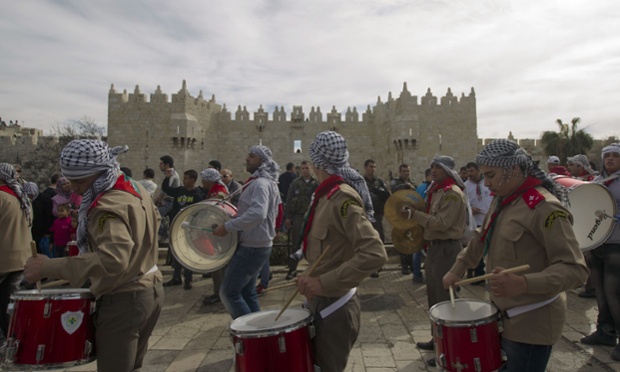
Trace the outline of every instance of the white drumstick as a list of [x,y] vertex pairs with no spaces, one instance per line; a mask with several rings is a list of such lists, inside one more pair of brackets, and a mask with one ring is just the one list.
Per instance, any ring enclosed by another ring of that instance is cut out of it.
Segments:
[[450,299],[451,305],[454,310],[455,308],[455,299],[454,290],[452,285],[450,285],[449,289]]
[[211,229],[195,226],[190,225],[190,223],[186,221],[185,221],[181,223],[180,227],[183,229],[195,229],[209,232],[213,232],[214,229],[218,226],[214,224]]
[[605,211],[601,210],[597,210],[596,209],[595,214],[597,217],[602,219],[606,217],[614,220],[615,221],[619,221],[620,219],[619,219],[608,214]]

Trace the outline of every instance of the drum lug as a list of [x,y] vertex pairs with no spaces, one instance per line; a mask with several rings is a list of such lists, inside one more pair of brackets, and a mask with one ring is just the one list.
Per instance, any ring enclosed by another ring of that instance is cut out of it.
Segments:
[[504,362],[506,362],[508,358],[507,359],[507,355],[506,353],[502,348],[501,351],[501,360]]
[[7,307],[7,312],[6,310],[7,315],[12,315],[14,311],[14,304],[12,301]]
[[439,366],[445,369],[446,365],[446,358],[444,353],[440,354],[438,360]]
[[42,345],[38,345],[37,349],[36,358],[37,362],[39,362],[43,360],[45,351],[45,345],[41,344]]
[[313,323],[308,326],[308,330],[309,336],[311,339],[315,337],[316,335],[316,329]]
[[471,328],[470,331],[470,338],[472,343],[478,343],[477,332],[475,328]]
[[436,328],[436,336],[440,338],[443,338],[442,333],[442,328],[443,328],[441,324],[438,324]]
[[95,313],[96,312],[97,306],[96,301],[91,301],[90,304],[90,313],[91,315]]
[[286,351],[286,340],[283,335],[278,338],[278,344],[280,353],[285,353]]
[[89,359],[91,352],[92,354],[93,349],[93,345],[91,341],[86,340],[84,348],[84,353],[83,358],[85,361]]
[[5,360],[7,362],[13,362],[17,353],[19,346],[19,340],[16,340],[10,337],[7,341]]
[[482,372],[481,364],[480,359],[480,358],[474,358],[473,360],[474,366],[474,370],[477,372]]
[[312,366],[314,367],[313,370],[315,372],[321,372],[321,368],[317,365]]
[[44,315],[43,313],[44,318],[48,318],[50,317],[52,304],[50,302],[46,302],[44,308]]
[[498,332],[501,333],[503,332],[503,324],[501,319],[499,319],[498,322]]
[[235,344],[235,352],[239,355],[244,355],[244,349],[243,342],[239,340]]

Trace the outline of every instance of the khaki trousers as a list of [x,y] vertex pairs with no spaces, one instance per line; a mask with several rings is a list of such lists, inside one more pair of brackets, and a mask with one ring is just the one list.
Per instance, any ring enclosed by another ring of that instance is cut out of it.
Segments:
[[96,342],[97,368],[98,372],[128,372],[140,369],[148,347],[148,340],[157,322],[164,303],[164,293],[162,283],[158,282],[152,287],[142,289],[135,291],[104,295],[97,301],[97,311],[95,323],[96,329]]

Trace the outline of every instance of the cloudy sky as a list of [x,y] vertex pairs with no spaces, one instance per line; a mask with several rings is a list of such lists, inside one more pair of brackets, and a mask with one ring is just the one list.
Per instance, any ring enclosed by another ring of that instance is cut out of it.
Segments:
[[576,115],[582,119],[581,127],[597,138],[620,134],[620,3],[616,0],[344,0],[263,0],[43,1],[4,1],[0,8],[0,113],[4,121],[17,120],[25,126],[49,130],[54,124],[89,116],[101,125],[107,125],[107,94],[112,83],[119,92],[125,89],[132,93],[136,84],[148,95],[159,85],[168,96],[178,91],[184,78],[192,95],[214,96],[231,110],[242,104],[252,113],[262,104],[271,114],[274,105],[283,106],[288,114],[294,105],[303,105],[306,112],[318,105],[325,114],[333,106],[342,113],[354,105],[361,113],[380,96],[384,102],[390,91],[397,98],[405,81],[412,95],[423,96],[429,87],[436,96],[443,96],[449,87],[458,96],[475,88],[478,112],[478,134],[482,137],[505,137],[510,130],[518,138],[538,138],[543,130],[556,130],[556,118],[568,122]]

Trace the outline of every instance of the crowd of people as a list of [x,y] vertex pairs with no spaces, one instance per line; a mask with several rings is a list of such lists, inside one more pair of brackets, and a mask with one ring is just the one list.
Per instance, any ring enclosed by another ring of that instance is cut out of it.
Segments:
[[[289,163],[283,173],[268,147],[259,145],[247,149],[246,168],[250,178],[241,183],[217,160],[211,160],[207,169],[176,171],[171,155],[160,157],[161,186],[154,182],[155,170],[145,169],[139,182],[116,159],[127,147],[111,147],[99,140],[74,140],[65,147],[60,157],[61,174],[51,175],[49,186],[40,193],[36,185],[21,178],[21,166],[0,163],[0,220],[5,257],[0,264],[0,328],[4,336],[8,333],[10,295],[22,286],[45,278],[64,279],[77,288],[87,285],[98,301],[96,324],[97,362],[100,370],[132,370],[140,367],[164,301],[164,287],[182,285],[185,290],[192,289],[193,273],[170,255],[167,261],[174,269],[172,277],[165,282],[157,266],[159,246],[168,243],[171,222],[183,208],[206,199],[227,200],[237,208],[237,214],[221,225],[209,226],[214,237],[237,234],[238,246],[227,265],[211,274],[214,292],[203,297],[204,306],[221,302],[233,320],[260,309],[258,298],[268,286],[271,275],[269,264],[275,235],[288,233],[289,243],[287,280],[293,280],[306,301],[304,306],[312,313],[317,334],[313,339],[316,364],[324,371],[342,371],[361,328],[360,306],[356,288],[366,277],[378,277],[386,259],[384,225],[385,205],[392,194],[400,190],[416,191],[424,199],[424,209],[405,207],[397,213],[423,227],[424,248],[413,254],[399,253],[401,275],[412,275],[413,285],[426,285],[429,308],[450,298],[448,289],[463,278],[492,274],[486,283],[492,303],[504,314],[501,346],[508,356],[505,371],[544,371],[554,344],[559,340],[566,313],[566,290],[587,284],[581,296],[596,298],[599,312],[596,331],[580,340],[583,344],[616,346],[611,353],[613,360],[620,360],[617,338],[620,331],[620,282],[615,274],[620,267],[620,229],[617,225],[602,245],[582,255],[571,224],[572,216],[567,207],[571,192],[554,180],[558,175],[601,184],[609,190],[620,210],[620,144],[612,144],[602,149],[600,174],[583,153],[568,157],[564,168],[556,155],[547,158],[547,173],[517,144],[508,140],[495,140],[459,169],[454,159],[444,154],[433,158],[419,183],[412,179],[410,165],[400,163],[397,177],[387,182],[377,176],[377,161],[366,159],[361,173],[351,167],[345,138],[333,131],[320,132],[311,145],[308,159],[299,164]],[[314,269],[310,276],[298,273],[298,262],[304,257]],[[471,239],[463,241],[470,213],[476,228]],[[503,273],[504,269],[526,264],[531,268],[523,273]],[[421,350],[435,349],[433,334],[430,341],[416,343]],[[129,322],[133,308],[140,308],[140,323]],[[39,255],[30,258],[29,241],[36,241]],[[67,249],[71,241],[77,251]],[[525,304],[528,310],[515,313]]]

